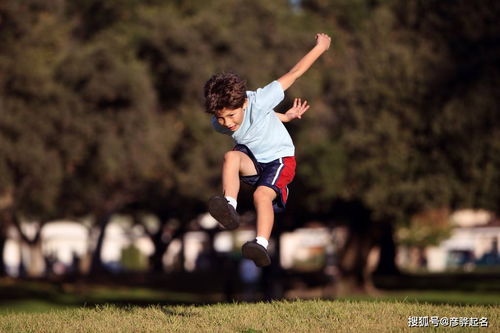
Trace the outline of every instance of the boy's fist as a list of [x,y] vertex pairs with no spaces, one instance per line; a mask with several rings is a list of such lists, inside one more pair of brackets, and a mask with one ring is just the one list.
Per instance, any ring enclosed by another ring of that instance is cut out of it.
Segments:
[[319,33],[317,34],[316,35],[316,45],[317,45],[323,48],[325,51],[329,49],[331,41],[331,39],[327,34],[323,33]]

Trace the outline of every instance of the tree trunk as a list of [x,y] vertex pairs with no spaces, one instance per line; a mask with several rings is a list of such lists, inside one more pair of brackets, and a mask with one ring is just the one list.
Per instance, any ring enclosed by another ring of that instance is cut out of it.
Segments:
[[[152,267],[154,272],[160,273],[164,271],[163,266],[163,257],[165,253],[170,245],[171,241],[179,237],[183,245],[183,236],[186,231],[183,226],[181,226],[173,232],[169,237],[168,242],[164,238],[163,231],[161,230],[156,233],[152,239],[155,247],[155,250],[151,258],[153,265]],[[181,257],[183,258],[183,246],[181,252]],[[182,258],[182,263],[184,261]]]
[[374,246],[376,237],[370,215],[370,211],[361,204],[356,202],[344,203],[337,208],[341,210],[340,214],[347,223],[346,225],[347,231],[346,239],[343,245],[338,251],[338,267],[337,296],[342,296],[359,293],[374,293],[375,289],[373,285],[371,273],[368,266],[368,258]]
[[373,240],[368,230],[362,231],[349,228],[348,237],[346,243],[339,253],[339,279],[337,283],[337,296],[342,296],[363,293],[370,293],[374,291],[371,275],[367,268],[368,264],[368,256],[373,246]]
[[[42,250],[41,230],[45,224],[45,220],[39,223],[34,236],[30,239],[23,231],[20,222],[15,214],[11,215],[13,223],[18,232],[21,242],[21,249],[20,276],[24,273],[29,277],[40,277],[44,275],[45,271],[45,262]],[[24,261],[25,258],[27,262]]]
[[3,224],[3,221],[0,221],[0,270],[0,277],[6,276],[6,268],[4,260],[4,251],[7,238],[6,236],[5,227]]
[[163,225],[157,232],[152,235],[151,239],[154,245],[154,251],[150,258],[151,269],[153,273],[163,273],[163,257],[167,249],[170,242],[165,242],[163,238]]
[[0,217],[0,277],[6,276],[7,272],[6,265],[4,259],[4,253],[5,247],[7,240],[7,236],[8,228],[10,224],[10,219],[8,215],[8,212],[9,211],[5,210],[1,212]]
[[102,258],[101,254],[104,241],[105,237],[106,228],[111,218],[111,213],[107,213],[96,216],[97,225],[99,226],[99,234],[97,242],[92,254],[91,264],[89,274],[92,275],[102,273],[106,271],[102,262]]
[[27,259],[26,272],[27,276],[31,278],[35,278],[42,277],[45,273],[46,269],[46,265],[42,251],[42,247],[41,240],[32,243],[24,244],[23,245],[27,255],[23,256]]
[[134,198],[132,192],[121,191],[123,192],[117,192],[110,196],[110,198],[94,209],[93,213],[96,219],[96,224],[99,229],[99,233],[97,241],[92,253],[90,261],[90,268],[88,274],[93,275],[107,272],[106,271],[102,261],[102,249],[105,237],[106,229],[113,214],[121,210],[128,204],[132,202]]
[[[172,240],[184,235],[186,231],[183,225],[174,230],[169,230],[167,235],[165,235],[166,231],[165,230],[167,223],[162,221],[161,224],[157,232],[153,233],[150,232],[145,228],[147,234],[150,238],[153,243],[154,247],[154,253],[149,257],[150,262],[150,266],[153,273],[163,273],[164,271],[163,258]],[[162,220],[164,221],[167,219],[163,218]]]
[[394,231],[393,224],[389,223],[384,223],[379,225],[380,235],[379,243],[380,247],[380,256],[378,264],[374,274],[379,275],[396,275],[401,274],[396,264],[396,245],[394,239]]
[[357,212],[351,216],[351,219],[347,225],[347,237],[344,246],[339,251],[339,274],[337,284],[337,296],[341,296],[355,294],[370,294],[375,292],[370,272],[368,266],[368,257],[374,245],[373,223],[369,218],[367,214],[363,214],[363,212]]

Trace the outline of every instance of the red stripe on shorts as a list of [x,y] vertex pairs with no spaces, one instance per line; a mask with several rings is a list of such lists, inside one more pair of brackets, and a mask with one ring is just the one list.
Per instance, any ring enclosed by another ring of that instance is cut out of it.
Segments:
[[275,184],[281,191],[281,195],[282,197],[283,203],[286,203],[288,195],[288,191],[287,186],[293,179],[295,175],[296,163],[295,157],[284,157],[282,159],[284,166],[281,171],[279,176]]

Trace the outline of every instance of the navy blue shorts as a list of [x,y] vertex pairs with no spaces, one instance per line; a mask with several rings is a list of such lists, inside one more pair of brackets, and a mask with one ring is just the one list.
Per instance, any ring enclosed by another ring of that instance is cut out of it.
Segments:
[[277,197],[273,202],[273,208],[276,213],[284,211],[289,193],[287,185],[291,183],[295,175],[296,162],[294,156],[283,157],[267,163],[262,163],[258,162],[253,154],[247,146],[238,144],[233,148],[233,151],[239,151],[248,155],[253,162],[257,171],[257,175],[247,176],[240,176],[241,181],[249,185],[257,187],[260,186],[266,186],[272,189],[277,193]]

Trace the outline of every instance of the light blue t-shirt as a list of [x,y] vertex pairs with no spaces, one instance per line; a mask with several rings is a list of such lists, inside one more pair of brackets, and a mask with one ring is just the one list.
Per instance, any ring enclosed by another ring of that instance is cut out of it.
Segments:
[[284,98],[284,92],[281,85],[278,81],[274,81],[263,88],[260,88],[255,91],[247,91],[248,105],[244,112],[243,121],[239,128],[234,132],[219,124],[216,117],[212,117],[212,125],[218,132],[232,136],[236,143],[246,145],[253,153],[258,162],[267,163],[282,157],[290,156],[294,156],[295,150],[291,137],[283,124],[273,110]]

